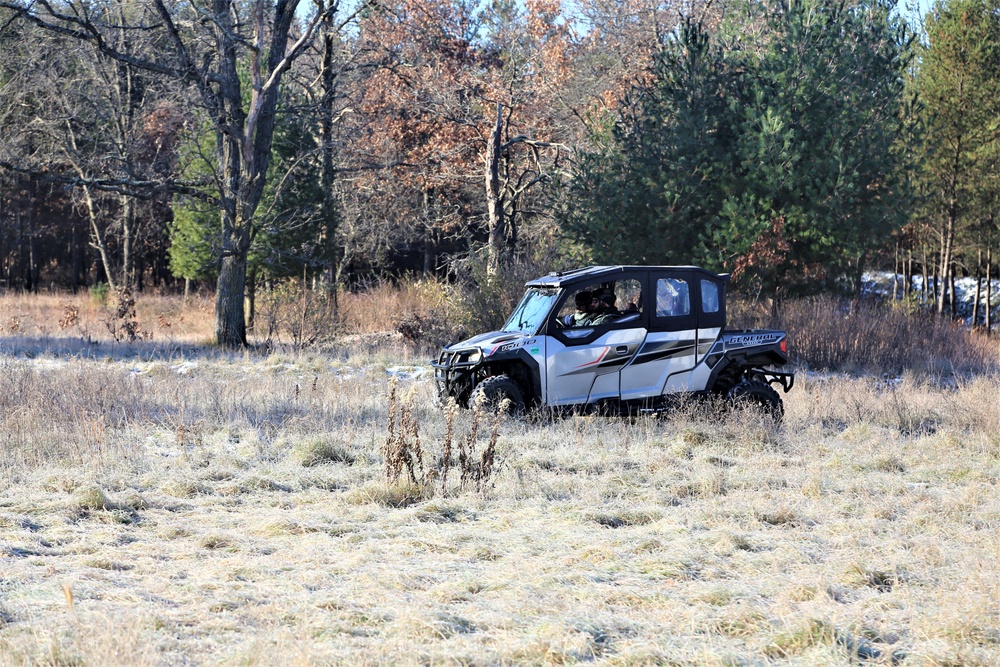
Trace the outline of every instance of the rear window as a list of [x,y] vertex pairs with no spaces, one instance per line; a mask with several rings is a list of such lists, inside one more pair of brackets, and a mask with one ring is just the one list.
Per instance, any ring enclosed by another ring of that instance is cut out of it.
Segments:
[[702,279],[701,284],[702,312],[707,313],[718,313],[720,308],[719,287],[715,282]]
[[675,278],[662,278],[657,280],[656,293],[656,317],[677,317],[691,315],[689,287],[687,281]]

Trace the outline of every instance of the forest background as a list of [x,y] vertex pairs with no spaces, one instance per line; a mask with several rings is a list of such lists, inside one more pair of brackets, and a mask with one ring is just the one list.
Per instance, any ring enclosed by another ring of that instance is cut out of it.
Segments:
[[[259,304],[287,298],[336,320],[339,294],[415,274],[452,285],[480,321],[506,304],[526,277],[583,263],[693,263],[732,273],[736,287],[755,296],[781,297],[828,292],[858,294],[864,270],[882,267],[911,278],[891,288],[917,306],[992,327],[998,295],[991,291],[1000,227],[1000,11],[992,0],[946,0],[910,21],[887,0],[672,3],[653,0],[429,0],[172,2],[165,0],[0,0],[0,290],[90,289],[94,295],[186,292],[193,286],[215,291],[215,341],[227,346],[243,345]],[[974,277],[975,294],[967,310],[956,299],[955,279]]]

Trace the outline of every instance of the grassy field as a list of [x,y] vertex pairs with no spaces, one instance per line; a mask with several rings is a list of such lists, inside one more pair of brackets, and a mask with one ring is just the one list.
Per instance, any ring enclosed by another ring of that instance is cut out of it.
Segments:
[[[778,429],[752,414],[719,415],[693,404],[666,419],[619,420],[593,417],[481,420],[473,440],[473,414],[460,411],[452,424],[432,402],[430,372],[420,355],[388,338],[368,351],[229,355],[194,346],[195,337],[124,344],[90,343],[69,354],[71,336],[28,337],[23,325],[0,342],[0,665],[345,664],[996,665],[1000,659],[1000,382],[988,375],[947,381],[802,373],[786,401],[786,423]],[[391,440],[423,458],[414,481],[386,479],[390,411],[417,425],[419,442],[397,422]],[[482,466],[496,428],[493,468]]]

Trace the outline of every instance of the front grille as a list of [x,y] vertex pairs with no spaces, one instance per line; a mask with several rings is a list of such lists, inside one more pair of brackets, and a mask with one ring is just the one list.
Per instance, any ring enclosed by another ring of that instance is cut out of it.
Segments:
[[433,367],[446,370],[457,367],[472,366],[480,362],[481,352],[477,347],[472,349],[453,351],[443,350],[439,356],[436,363],[432,363]]

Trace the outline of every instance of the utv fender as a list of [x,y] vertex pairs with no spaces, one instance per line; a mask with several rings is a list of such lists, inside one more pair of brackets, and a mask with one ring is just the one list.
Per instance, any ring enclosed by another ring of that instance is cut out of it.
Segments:
[[[717,393],[726,394],[735,384],[739,382],[739,367],[734,364],[732,360],[726,357],[722,357],[716,364],[713,369],[706,384],[706,389]],[[724,372],[728,369],[729,372]]]
[[484,365],[489,376],[505,375],[519,384],[522,389],[526,403],[541,402],[543,398],[541,372],[539,364],[524,348],[497,353],[488,358],[488,362]]
[[762,368],[768,365],[783,365],[788,361],[784,356],[775,351],[765,351],[757,354],[739,354],[731,357],[727,356],[722,357],[713,369],[706,386],[707,389],[716,393],[725,394],[737,384],[745,379],[763,381],[766,385],[773,382],[780,383],[785,393],[791,390],[794,383],[794,374]]

